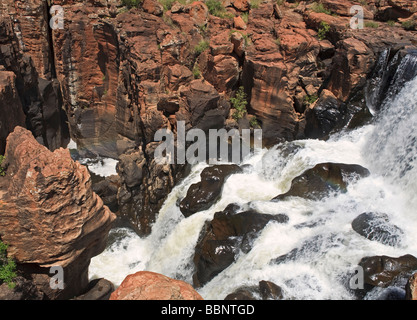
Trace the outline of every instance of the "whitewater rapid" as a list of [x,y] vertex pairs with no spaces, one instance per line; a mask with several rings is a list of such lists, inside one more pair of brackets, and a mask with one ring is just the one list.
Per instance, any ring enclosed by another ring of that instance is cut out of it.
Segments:
[[[198,291],[206,299],[223,299],[239,287],[247,285],[257,285],[260,280],[272,281],[282,288],[284,299],[354,299],[354,293],[348,288],[349,274],[364,256],[384,255],[398,257],[405,254],[417,255],[417,214],[416,210],[417,174],[417,78],[406,84],[404,88],[381,112],[373,123],[351,131],[340,132],[326,141],[316,140],[302,140],[280,144],[268,150],[264,149],[244,160],[242,164],[250,164],[243,173],[231,175],[226,181],[220,200],[209,209],[184,218],[177,204],[185,195],[190,185],[200,180],[199,174],[208,165],[200,164],[194,166],[190,175],[172,190],[160,211],[148,237],[141,238],[128,228],[116,228],[111,231],[109,245],[105,251],[92,259],[89,271],[91,279],[104,277],[118,286],[127,275],[143,270],[152,271],[192,283],[194,249],[201,229],[206,221],[212,219],[215,212],[223,210],[230,203],[245,205],[267,214],[285,214],[290,218],[286,224],[269,223],[259,234],[250,252],[240,254],[236,261]],[[371,171],[371,175],[349,185],[347,192],[316,201],[294,198],[272,203],[270,199],[287,191],[293,178],[322,161],[362,165]],[[369,240],[358,234],[351,227],[351,221],[363,212],[379,212],[387,214],[391,223],[399,227],[404,232],[400,246],[393,247]],[[272,265],[271,260],[300,247],[306,248],[295,260]],[[369,293],[368,299],[376,298]]]

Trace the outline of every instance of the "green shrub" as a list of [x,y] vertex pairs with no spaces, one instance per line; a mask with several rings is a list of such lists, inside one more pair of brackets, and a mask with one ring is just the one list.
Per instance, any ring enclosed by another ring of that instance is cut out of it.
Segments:
[[370,28],[378,28],[379,26],[379,24],[373,21],[369,21],[365,22],[365,27]]
[[209,48],[209,41],[205,40],[201,40],[194,48],[194,52],[196,55],[200,55],[201,53]]
[[390,21],[387,21],[387,24],[392,27],[394,27],[396,22],[392,20],[388,20]]
[[243,12],[241,15],[242,20],[247,24],[249,19],[249,12]]
[[249,122],[251,127],[254,128],[260,128],[260,126],[257,120],[256,116],[253,116],[251,117]]
[[324,5],[321,3],[314,2],[311,7],[312,10],[317,13],[324,13],[330,15],[332,14],[331,10],[326,9]]
[[316,101],[317,99],[318,101],[318,97],[319,96],[315,95],[310,96],[308,95],[304,97],[304,104],[309,105],[310,105]]
[[16,265],[14,261],[10,258],[7,257],[7,247],[9,246],[0,240],[0,283],[5,282],[11,289],[15,287],[15,283],[13,281],[16,276],[17,276],[16,269]]
[[255,9],[259,8],[260,4],[262,0],[251,0],[250,3],[250,7],[251,9]]
[[323,21],[320,24],[320,26],[318,32],[318,37],[321,41],[322,40],[326,39],[327,35],[327,34],[330,30],[330,25]]
[[4,156],[2,155],[0,155],[0,176],[5,176],[6,174],[5,170],[1,165],[4,160]]
[[246,93],[244,91],[244,87],[240,86],[236,93],[234,97],[230,98],[230,103],[231,101],[232,106],[235,110],[235,111],[232,116],[236,121],[243,118],[247,111],[246,108],[247,103],[248,105]]
[[402,22],[402,27],[406,30],[410,31],[415,30],[417,29],[417,22],[415,21],[410,20]]
[[192,71],[193,75],[195,79],[199,79],[201,76],[201,72],[197,63],[195,63]]
[[122,0],[122,5],[123,5],[130,9],[130,8],[139,7],[142,1],[143,0]]

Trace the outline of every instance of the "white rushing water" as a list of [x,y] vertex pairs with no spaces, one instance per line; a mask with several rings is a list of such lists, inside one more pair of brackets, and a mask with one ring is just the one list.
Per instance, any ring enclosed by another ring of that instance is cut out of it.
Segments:
[[[280,286],[286,299],[354,299],[353,292],[346,287],[346,277],[364,256],[384,255],[396,257],[406,254],[417,256],[417,198],[415,194],[417,190],[417,78],[407,84],[394,100],[384,107],[374,123],[349,132],[337,134],[327,141],[313,140],[302,140],[283,144],[251,156],[243,162],[252,166],[243,173],[232,175],[225,183],[221,199],[209,209],[184,218],[177,205],[177,200],[183,198],[191,184],[199,181],[199,174],[206,165],[200,164],[194,167],[191,174],[172,190],[162,208],[153,227],[151,235],[142,239],[129,229],[119,228],[111,231],[114,241],[102,254],[92,259],[89,272],[91,278],[103,277],[119,285],[126,276],[140,270],[149,270],[192,283],[194,249],[201,229],[205,221],[212,219],[215,212],[222,211],[229,203],[248,204],[261,213],[276,214],[285,213],[290,218],[286,224],[269,223],[259,234],[250,252],[238,256],[236,261],[198,291],[206,299],[222,299],[242,285],[256,285],[261,280],[269,280]],[[292,198],[279,202],[270,202],[271,198],[287,191],[293,178],[322,161],[362,165],[370,170],[370,176],[349,185],[348,192],[317,201]],[[352,220],[364,212],[381,212],[387,214],[391,222],[403,230],[401,245],[395,247],[368,240],[355,232],[351,226]],[[301,247],[306,248],[294,260],[276,264],[268,263],[273,259]],[[283,152],[283,146],[288,148],[292,152]]]

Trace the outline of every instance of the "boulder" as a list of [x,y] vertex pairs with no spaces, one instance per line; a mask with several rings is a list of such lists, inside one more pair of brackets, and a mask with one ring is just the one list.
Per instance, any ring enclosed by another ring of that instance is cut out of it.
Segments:
[[204,169],[200,175],[201,181],[190,186],[187,192],[187,196],[180,201],[180,211],[187,217],[199,211],[207,210],[220,198],[225,181],[230,175],[243,172],[239,166],[233,164],[231,165],[215,165]]
[[[106,246],[107,236],[115,216],[92,190],[91,181],[87,168],[72,160],[68,149],[58,149],[52,152],[37,142],[29,131],[21,127],[17,127],[8,137],[5,158],[3,166],[7,167],[7,189],[2,191],[2,205],[0,209],[0,233],[3,241],[8,244],[8,255],[16,260],[19,268],[25,274],[29,274],[38,288],[50,299],[64,299],[78,295],[85,289],[88,283],[88,266],[91,258],[101,253]],[[65,289],[54,289],[50,287],[50,270],[53,266],[63,267]]]
[[408,254],[397,258],[386,256],[374,256],[362,258],[359,264],[364,270],[364,283],[373,286],[377,286],[385,288],[389,286],[394,281],[399,277],[408,278],[417,270],[417,258]]
[[279,300],[283,299],[283,297],[282,288],[270,281],[267,281],[263,280],[259,282],[259,289],[261,297],[264,300]]
[[290,190],[272,199],[274,201],[284,200],[289,197],[300,197],[312,200],[318,200],[337,192],[346,192],[347,190],[348,184],[357,179],[367,177],[370,173],[367,169],[359,165],[334,163],[321,163],[312,168],[307,170],[299,176],[293,179]]
[[14,288],[9,287],[5,282],[0,285],[0,300],[43,300],[45,297],[44,293],[31,281],[21,276],[17,276],[17,277],[13,279]]
[[261,280],[258,285],[248,286],[243,286],[238,288],[233,292],[227,295],[224,300],[257,300],[261,299],[262,300],[283,300],[282,288],[270,281]]
[[119,287],[110,295],[110,300],[203,300],[199,293],[196,292],[190,284],[182,281],[173,279],[157,273],[146,271],[140,271],[134,274],[129,275],[125,278]]
[[256,292],[259,289],[255,286],[251,287],[247,286],[243,287],[241,287],[229,294],[223,299],[226,300],[257,300],[255,296]]
[[83,294],[73,299],[76,300],[109,300],[110,296],[115,289],[113,283],[105,279],[101,278],[102,279],[95,279],[90,282],[88,286],[87,291]]
[[323,90],[320,95],[319,99],[314,103],[308,107],[305,113],[306,118],[305,137],[313,139],[323,138],[330,134],[332,130],[342,126],[344,118],[344,112],[341,101],[336,98],[333,93],[327,90]]
[[394,225],[390,224],[388,216],[386,214],[369,212],[366,212],[361,214],[352,221],[352,228],[359,234],[372,241],[377,241],[390,246],[396,246],[401,244],[401,237],[403,233],[401,229]]
[[224,211],[216,212],[212,220],[204,226],[197,243],[193,260],[197,271],[193,275],[194,286],[200,287],[209,281],[235,261],[236,255],[241,251],[245,253],[249,252],[259,232],[270,222],[285,223],[289,220],[285,214],[272,215],[259,213],[253,210],[243,211],[236,204],[231,204],[226,207]]

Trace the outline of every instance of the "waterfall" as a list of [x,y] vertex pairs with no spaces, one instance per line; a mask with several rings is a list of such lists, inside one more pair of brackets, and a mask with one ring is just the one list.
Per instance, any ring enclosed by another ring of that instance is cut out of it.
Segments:
[[[283,143],[268,150],[263,150],[245,159],[244,164],[249,164],[243,173],[232,175],[225,183],[221,199],[210,208],[186,218],[181,214],[177,204],[185,195],[190,185],[199,181],[199,174],[208,165],[204,164],[195,165],[190,175],[172,190],[160,211],[151,233],[147,238],[141,238],[127,228],[118,228],[111,231],[111,243],[102,254],[92,259],[90,267],[90,277],[104,277],[114,282],[117,287],[128,274],[141,270],[154,271],[192,283],[194,249],[204,223],[213,218],[215,212],[222,210],[231,202],[252,208],[260,212],[274,215],[285,213],[290,219],[285,224],[269,223],[259,234],[249,252],[238,254],[236,261],[197,291],[206,299],[221,299],[243,285],[255,285],[261,280],[271,281],[282,287],[284,299],[355,299],[355,292],[348,287],[348,275],[364,256],[384,255],[396,257],[406,254],[417,256],[417,218],[416,210],[417,174],[416,160],[417,154],[417,79],[409,76],[417,71],[416,56],[406,55],[399,64],[389,91],[380,107],[373,123],[354,130],[336,134],[327,141],[315,140],[301,140]],[[336,162],[362,165],[370,170],[370,176],[350,184],[346,193],[333,195],[319,201],[308,200],[294,197],[278,202],[270,202],[271,198],[287,191],[294,177],[320,162]],[[380,212],[386,214],[392,223],[402,230],[401,245],[391,246],[369,240],[355,232],[350,224],[362,212]],[[270,263],[276,258],[294,251],[298,253],[280,263]],[[380,291],[371,291],[366,298],[377,299]],[[381,61],[381,66],[388,63],[388,51]],[[368,101],[377,102],[376,95]],[[397,288],[401,295],[404,288]]]

